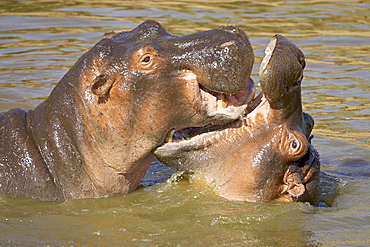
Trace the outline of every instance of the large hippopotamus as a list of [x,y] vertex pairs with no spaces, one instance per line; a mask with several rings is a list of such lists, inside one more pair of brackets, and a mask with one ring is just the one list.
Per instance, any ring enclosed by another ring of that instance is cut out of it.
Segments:
[[[265,55],[260,68],[260,81],[262,92],[250,102],[243,117],[227,125],[215,125],[204,128],[196,128],[184,129],[175,133],[172,140],[159,147],[154,153],[161,162],[188,173],[200,174],[213,187],[218,194],[230,200],[241,201],[278,201],[282,202],[297,201],[303,201],[318,205],[320,196],[319,179],[320,165],[318,153],[311,145],[311,132],[314,122],[311,116],[302,112],[301,93],[301,84],[305,62],[303,52],[281,35],[275,35],[266,47]],[[249,90],[254,97],[253,86]]]
[[157,21],[148,20],[129,32],[107,33],[102,40],[82,56],[60,81],[47,99],[33,110],[12,109],[0,116],[0,193],[13,197],[28,197],[42,200],[61,201],[82,198],[94,198],[132,192],[138,185],[154,157],[152,151],[163,142],[168,134],[174,130],[230,122],[240,117],[246,108],[249,95],[245,89],[249,87],[254,56],[248,37],[238,28],[230,26],[183,36],[175,36],[168,33]]

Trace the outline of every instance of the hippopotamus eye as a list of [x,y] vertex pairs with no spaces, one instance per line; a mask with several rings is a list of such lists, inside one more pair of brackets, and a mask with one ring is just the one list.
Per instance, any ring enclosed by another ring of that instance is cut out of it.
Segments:
[[297,148],[297,144],[295,140],[293,140],[291,144],[292,148],[295,149]]
[[145,45],[145,46],[138,48],[133,54],[133,58],[130,64],[132,71],[135,71],[141,74],[141,73],[146,74],[157,73],[157,68],[161,65],[164,60],[164,59],[161,55],[161,54],[157,49],[150,45]]
[[145,56],[143,60],[140,62],[145,63],[149,63],[151,59],[151,57],[149,56]]
[[281,152],[288,160],[291,159],[295,160],[300,158],[307,152],[308,148],[308,142],[304,134],[297,130],[289,130],[290,133],[289,133],[283,137],[281,144],[279,148]]

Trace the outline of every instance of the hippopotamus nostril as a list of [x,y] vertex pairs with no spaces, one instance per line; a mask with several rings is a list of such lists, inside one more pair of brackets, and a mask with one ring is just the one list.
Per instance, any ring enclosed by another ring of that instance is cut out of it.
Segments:
[[113,38],[114,37],[116,33],[113,31],[109,32],[104,33],[103,38]]
[[230,46],[235,44],[235,41],[228,41],[223,43],[219,46],[222,47]]
[[142,40],[158,38],[165,36],[170,36],[170,35],[161,24],[154,20],[147,20],[141,24],[133,30],[132,37],[136,39],[134,40],[139,40],[144,41]]

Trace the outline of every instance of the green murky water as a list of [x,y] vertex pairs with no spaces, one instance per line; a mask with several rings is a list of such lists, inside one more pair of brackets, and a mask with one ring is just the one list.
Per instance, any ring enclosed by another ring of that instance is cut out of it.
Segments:
[[0,245],[11,246],[250,246],[370,246],[370,40],[370,5],[364,1],[270,1],[245,2],[241,1],[85,1],[20,1],[0,0],[0,112],[14,107],[33,108],[45,99],[59,80],[79,57],[99,40],[104,32],[132,29],[146,19],[155,19],[161,22],[171,34],[181,35],[232,24],[239,26],[249,35],[257,56],[252,78],[258,83],[258,68],[263,56],[264,47],[276,32],[289,38],[305,53],[307,64],[303,86],[303,98],[304,110],[311,114],[316,121],[314,144],[321,154],[323,172],[332,176],[325,179],[323,199],[332,207],[313,207],[307,204],[239,203],[226,201],[214,195],[211,190],[198,183],[166,181],[173,170],[155,162],[142,182],[143,186],[133,194],[99,199],[86,199],[60,203],[42,202],[26,199],[14,199],[0,196]]

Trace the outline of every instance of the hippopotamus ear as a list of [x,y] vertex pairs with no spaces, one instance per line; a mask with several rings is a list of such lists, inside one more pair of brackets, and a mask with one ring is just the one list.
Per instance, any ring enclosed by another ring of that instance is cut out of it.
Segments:
[[114,37],[116,33],[113,31],[109,32],[106,32],[103,36],[103,38],[110,38]]
[[105,103],[108,101],[109,97],[109,92],[114,82],[114,80],[109,76],[105,74],[101,74],[95,78],[92,84],[91,90],[93,94],[97,95],[99,97],[98,99],[98,103]]

